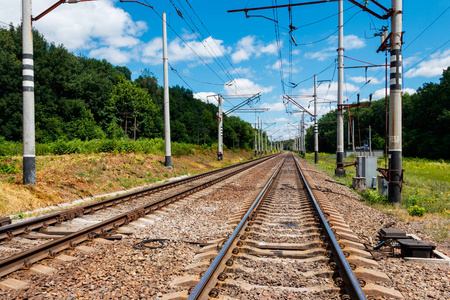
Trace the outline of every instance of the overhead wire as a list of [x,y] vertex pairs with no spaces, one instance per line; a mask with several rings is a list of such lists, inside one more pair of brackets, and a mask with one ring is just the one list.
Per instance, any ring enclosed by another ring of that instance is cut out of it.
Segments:
[[[279,69],[281,82],[282,90],[283,94],[287,94],[285,92],[285,86],[283,78],[284,78],[283,65],[283,63],[281,51],[281,45],[279,29],[278,22],[278,10],[277,8],[273,8],[273,12],[275,23],[274,21],[275,34],[276,38],[277,48],[279,63]],[[272,0],[273,6],[277,6],[277,0]]]
[[[241,79],[243,79],[243,78],[232,63],[228,57],[228,56],[223,50],[217,42],[216,39],[214,39],[211,33],[208,29],[204,23],[198,15],[195,10],[190,3],[189,0],[185,0],[188,5],[202,25],[203,27],[216,45],[218,50],[219,49],[222,53],[223,57],[225,57],[225,58],[231,67],[234,73]],[[250,90],[250,87],[244,82],[245,85],[248,90]]]
[[407,49],[427,30],[443,15],[450,9],[450,6],[449,6],[425,28],[419,35],[414,38],[412,42],[410,42],[407,46],[402,49],[402,51],[405,51]]
[[448,40],[443,44],[437,48],[432,52],[428,54],[428,55],[424,57],[419,61],[417,63],[410,67],[405,71],[403,72],[406,73],[413,68],[426,59],[443,47],[450,42],[450,39]]
[[[234,77],[230,72],[222,61],[220,57],[220,53],[217,53],[217,49],[221,52],[223,56],[229,64],[234,73],[241,79],[243,78],[238,71],[233,65],[226,54],[221,47],[217,42],[188,0],[186,0],[187,5],[203,27],[205,29],[209,36],[216,46],[216,48],[212,46],[208,40],[197,25],[193,18],[184,6],[180,1],[181,0],[176,0],[180,8],[184,13],[180,12],[177,8],[172,0],[170,0],[173,7],[174,7],[178,14],[184,21],[197,38],[202,45],[206,50],[214,61],[219,67],[228,79],[228,83],[231,82],[235,83],[236,92],[244,93],[243,91]],[[248,91],[250,88],[245,81],[243,83]],[[229,85],[226,82],[225,85]]]
[[[226,72],[224,67],[221,61],[217,59],[217,55],[214,51],[208,43],[208,45],[210,49],[207,48],[205,44],[207,44],[206,39],[203,35],[190,17],[189,15],[182,5],[179,0],[178,1],[180,8],[185,12],[184,16],[177,8],[172,0],[169,0],[173,7],[174,7],[178,14],[183,20],[192,32],[197,38],[202,46],[203,46],[210,56],[213,59],[228,78],[228,80],[232,80],[233,78]],[[190,20],[193,25],[191,26],[192,25],[188,22],[188,18]],[[214,54],[210,52],[213,50]]]
[[[321,42],[329,38],[339,31],[339,28],[337,29],[329,35],[321,39],[311,42],[310,42],[305,43],[297,44],[297,46],[302,46],[309,45]],[[349,19],[345,21],[343,25],[345,25],[347,23],[354,17],[362,11],[357,11],[356,13],[352,15]]]
[[[211,72],[223,82],[225,82],[209,65],[191,46],[185,41],[181,35],[176,32],[174,28],[167,22],[166,23],[166,24],[176,35],[197,57],[206,65]],[[143,1],[149,5],[149,6],[160,19],[163,20],[161,15],[151,6],[150,6],[146,0]]]

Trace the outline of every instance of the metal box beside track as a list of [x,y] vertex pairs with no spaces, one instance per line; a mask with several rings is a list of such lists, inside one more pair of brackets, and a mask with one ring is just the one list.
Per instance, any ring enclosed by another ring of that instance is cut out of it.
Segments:
[[366,187],[368,188],[375,189],[377,186],[377,179],[376,181],[377,175],[377,157],[369,156],[357,156],[357,160],[359,168],[360,173],[360,177],[365,177],[366,179]]
[[433,250],[437,247],[436,246],[432,244],[420,240],[408,239],[399,239],[396,241],[400,244],[401,250],[401,256],[404,257],[412,257],[427,258],[431,258]]

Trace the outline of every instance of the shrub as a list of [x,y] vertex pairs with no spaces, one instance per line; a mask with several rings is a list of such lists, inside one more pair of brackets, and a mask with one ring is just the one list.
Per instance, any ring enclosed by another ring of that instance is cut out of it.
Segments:
[[424,215],[426,211],[426,209],[417,205],[413,205],[407,209],[408,213],[412,216],[418,216],[420,217]]
[[382,195],[376,191],[369,189],[367,189],[362,195],[365,200],[371,204],[374,204],[378,203],[383,204],[387,204],[388,202],[388,196],[386,195]]
[[17,161],[18,160],[10,160],[6,158],[1,158],[0,156],[0,174],[14,174],[18,172],[19,172],[19,167],[16,165]]

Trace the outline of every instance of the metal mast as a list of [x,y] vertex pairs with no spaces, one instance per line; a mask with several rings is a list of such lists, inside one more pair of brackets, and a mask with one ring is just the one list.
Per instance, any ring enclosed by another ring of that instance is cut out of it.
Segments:
[[171,147],[170,126],[170,120],[169,97],[168,71],[167,45],[167,41],[166,20],[166,14],[164,13],[162,14],[163,22],[163,51],[164,83],[164,111],[165,145],[165,166],[171,167]]
[[339,0],[338,35],[338,93],[337,98],[338,98],[337,121],[337,142],[336,161],[336,165],[335,174],[341,177],[345,177],[345,169],[343,168],[344,162],[344,143],[343,120],[343,97],[344,63],[344,51],[343,40],[344,36],[343,29],[343,0]]
[[401,205],[402,175],[402,100],[401,96],[402,90],[402,29],[402,0],[392,0],[391,33],[390,68],[390,89],[389,112],[389,153],[390,157],[389,164],[390,173],[389,180],[389,200],[396,205]]
[[35,100],[34,87],[34,69],[33,48],[32,25],[31,13],[32,9],[31,0],[22,0],[22,44],[23,48],[22,53],[22,64],[23,86],[23,184],[36,185],[35,158],[35,115],[34,104]]

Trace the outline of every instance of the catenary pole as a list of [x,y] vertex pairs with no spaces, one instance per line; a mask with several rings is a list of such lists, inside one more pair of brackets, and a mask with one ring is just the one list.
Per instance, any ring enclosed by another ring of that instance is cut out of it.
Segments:
[[32,12],[32,0],[22,0],[22,74],[23,96],[23,184],[36,185],[35,156],[35,115],[34,104],[35,100],[34,89],[34,68],[33,47],[32,24],[31,16]]
[[267,141],[268,137],[266,132],[265,137],[265,153],[267,156]]
[[165,149],[165,167],[171,167],[171,148],[170,125],[170,119],[169,96],[168,70],[167,44],[166,18],[166,13],[162,13],[163,25],[163,51],[164,83],[164,111]]
[[319,149],[318,140],[318,122],[317,117],[318,119],[317,106],[317,76],[315,73],[314,78],[314,124],[314,146],[315,160],[315,164],[318,164],[318,153]]
[[343,168],[344,162],[344,149],[343,144],[344,144],[343,121],[343,91],[344,61],[344,50],[343,41],[344,37],[343,28],[343,0],[339,0],[338,23],[338,93],[337,126],[337,140],[336,163],[337,167],[335,171],[336,176],[345,177],[345,169]]
[[218,156],[218,160],[221,161],[223,158],[223,113],[223,109],[222,105],[223,103],[223,99],[221,95],[219,93],[218,98],[218,114],[217,118],[218,122],[218,153],[217,151]]
[[255,135],[254,133],[255,139],[254,143],[255,151],[255,155],[256,157],[258,153],[257,152],[257,120],[255,116],[255,124],[254,131]]
[[305,155],[306,153],[305,136],[305,113],[303,110],[302,115],[302,154]]
[[402,89],[402,50],[402,0],[392,0],[391,33],[390,66],[390,89],[389,112],[389,170],[390,174],[388,190],[388,195],[389,201],[396,205],[401,205],[402,175],[402,101],[401,97]]

